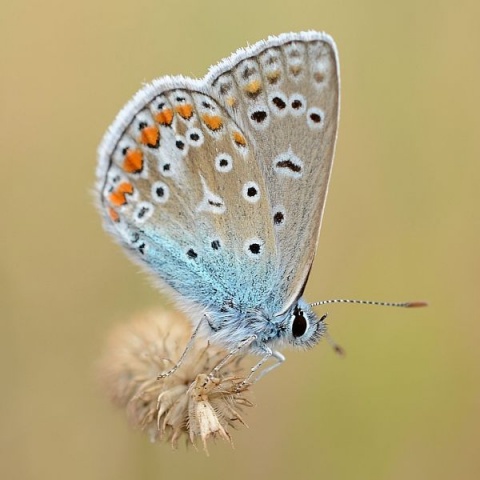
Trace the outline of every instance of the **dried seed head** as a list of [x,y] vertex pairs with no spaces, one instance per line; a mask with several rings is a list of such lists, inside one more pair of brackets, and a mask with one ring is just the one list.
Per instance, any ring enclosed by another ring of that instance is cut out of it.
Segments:
[[208,376],[216,364],[228,353],[224,350],[209,344],[206,340],[197,337],[182,366],[171,376],[157,380],[158,374],[168,370],[180,357],[192,333],[191,323],[179,313],[154,311],[136,317],[130,324],[120,326],[112,333],[100,366],[101,379],[112,401],[118,406],[125,408],[132,424],[146,432],[152,441],[170,440],[174,447],[182,436],[195,445],[195,439],[200,438],[206,451],[206,443],[209,438],[217,436],[231,442],[228,428],[244,422],[240,414],[242,408],[253,404],[244,396],[250,385],[242,383],[247,374],[242,367],[242,358],[238,358],[222,369],[216,378]]

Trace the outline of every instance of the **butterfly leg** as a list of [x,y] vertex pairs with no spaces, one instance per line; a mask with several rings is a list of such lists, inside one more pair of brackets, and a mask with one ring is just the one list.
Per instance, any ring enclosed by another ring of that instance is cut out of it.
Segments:
[[184,360],[188,352],[192,346],[203,320],[208,317],[205,314],[198,323],[189,340],[180,358],[176,364],[169,370],[165,372],[158,375],[157,380],[165,378],[171,375],[180,367]]
[[248,377],[242,382],[242,386],[247,383],[251,383],[251,378],[260,367],[272,356],[276,361],[274,364],[262,370],[256,378],[253,383],[257,382],[264,376],[271,371],[280,365],[285,361],[285,356],[279,352],[271,350],[269,347],[265,347],[265,356],[252,368],[250,373]]
[[216,376],[221,369],[236,355],[243,349],[248,346],[255,341],[257,337],[255,334],[249,337],[238,343],[236,347],[229,352],[214,368],[209,375],[210,378]]

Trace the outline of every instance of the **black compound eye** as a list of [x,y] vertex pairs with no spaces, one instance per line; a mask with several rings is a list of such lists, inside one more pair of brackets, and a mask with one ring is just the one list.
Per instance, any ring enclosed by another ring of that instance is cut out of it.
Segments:
[[298,338],[304,335],[308,327],[308,323],[304,315],[304,313],[300,308],[296,307],[293,314],[294,317],[291,328],[293,337]]

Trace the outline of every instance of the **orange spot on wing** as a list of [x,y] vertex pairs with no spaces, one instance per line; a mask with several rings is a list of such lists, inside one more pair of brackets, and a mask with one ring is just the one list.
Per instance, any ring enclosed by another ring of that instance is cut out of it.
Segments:
[[173,118],[173,110],[168,108],[163,110],[156,114],[155,118],[158,123],[165,126],[169,126],[172,124]]
[[261,90],[261,84],[260,80],[253,80],[253,81],[247,84],[244,88],[245,91],[249,94],[254,95],[258,94]]
[[115,191],[109,195],[109,200],[112,205],[116,206],[120,206],[125,205],[126,201],[125,195]]
[[227,105],[230,107],[232,107],[236,105],[237,101],[238,100],[234,97],[228,97],[226,101]]
[[245,138],[240,132],[236,131],[233,134],[233,139],[237,145],[244,147],[246,146],[246,142]]
[[222,118],[219,116],[213,116],[208,114],[204,114],[203,116],[202,114],[202,119],[209,129],[213,131],[216,131],[222,128],[223,124]]
[[193,106],[190,104],[182,104],[184,105],[179,105],[175,107],[176,112],[183,118],[187,120],[191,118],[193,114]]
[[301,70],[301,66],[299,65],[293,65],[295,66],[291,66],[290,69],[291,73],[295,76],[298,76],[300,74]]
[[118,186],[117,191],[118,191],[124,194],[132,194],[134,190],[133,186],[131,183],[127,182],[123,182]]
[[128,173],[137,173],[142,171],[143,167],[143,154],[141,150],[137,149],[128,150],[125,156],[123,165],[123,169]]
[[273,70],[275,71],[270,71],[266,73],[266,76],[268,80],[270,83],[274,83],[279,79],[280,75],[280,71],[278,70]]
[[151,147],[158,147],[159,143],[160,136],[160,132],[156,126],[147,126],[141,130],[140,138],[138,139],[140,143],[147,145]]
[[117,206],[121,206],[127,203],[126,194],[132,194],[134,190],[132,184],[127,182],[123,182],[118,186],[116,190],[109,195],[109,200],[112,205]]
[[118,222],[119,220],[119,215],[117,211],[111,207],[109,207],[108,210],[108,214],[110,218],[113,222]]

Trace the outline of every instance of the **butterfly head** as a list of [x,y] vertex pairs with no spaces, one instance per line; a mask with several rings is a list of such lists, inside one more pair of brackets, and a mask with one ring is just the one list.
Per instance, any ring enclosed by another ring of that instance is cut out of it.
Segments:
[[309,304],[302,299],[299,299],[286,313],[282,315],[282,319],[280,323],[282,326],[282,339],[285,343],[295,347],[305,348],[310,348],[316,345],[326,330],[326,326],[324,322],[325,316],[319,317],[315,314]]

